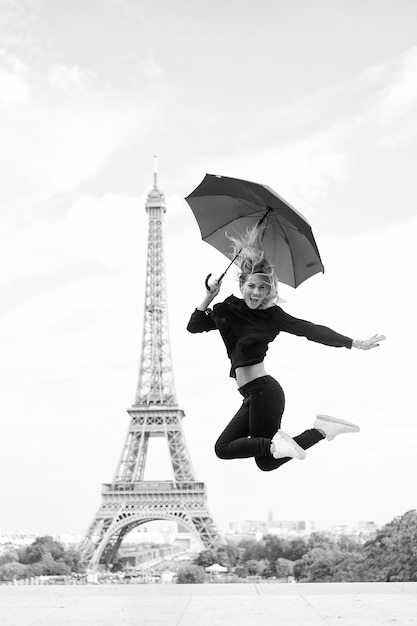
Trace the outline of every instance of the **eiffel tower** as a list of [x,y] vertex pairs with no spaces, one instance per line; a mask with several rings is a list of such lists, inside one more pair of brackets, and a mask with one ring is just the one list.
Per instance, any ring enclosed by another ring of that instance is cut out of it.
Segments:
[[[112,483],[102,485],[102,502],[80,546],[81,551],[93,570],[100,565],[107,566],[114,561],[123,538],[136,526],[155,520],[165,520],[178,523],[198,537],[204,548],[213,548],[224,543],[207,508],[205,483],[196,481],[182,428],[183,410],[178,406],[174,382],[169,336],[162,225],[166,209],[164,197],[157,186],[157,170],[155,157],[154,185],[147,197],[146,208],[149,218],[144,320],[140,369],[134,404],[127,411],[130,416],[130,424],[120,459]],[[144,480],[149,441],[150,437],[166,437],[173,473],[174,480],[152,481]]]

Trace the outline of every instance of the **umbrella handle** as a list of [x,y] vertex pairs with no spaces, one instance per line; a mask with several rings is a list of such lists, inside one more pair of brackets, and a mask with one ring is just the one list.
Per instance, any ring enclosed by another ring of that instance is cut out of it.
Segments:
[[[211,273],[209,274],[208,274],[205,280],[205,284],[207,291],[211,292],[210,291],[209,280],[212,275]],[[226,272],[224,272],[217,280],[218,284],[219,282],[220,284],[224,277]]]
[[208,274],[205,280],[205,284],[207,291],[211,292],[210,291],[209,280],[212,275],[211,273],[209,274]]

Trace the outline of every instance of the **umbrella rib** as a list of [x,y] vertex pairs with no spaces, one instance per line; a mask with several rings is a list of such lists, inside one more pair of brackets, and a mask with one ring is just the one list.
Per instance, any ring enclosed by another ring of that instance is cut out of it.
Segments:
[[[236,221],[236,217],[234,217],[225,222],[220,226],[205,234],[203,239],[206,239],[221,229],[226,228],[230,224]],[[246,202],[239,198],[239,202],[244,206],[253,209],[253,214],[254,216],[258,214],[262,216],[264,214],[260,208],[257,209],[250,204],[250,202]],[[252,214],[247,214],[240,217],[247,217]],[[228,196],[231,197],[233,196]]]
[[[292,261],[291,265],[293,276],[294,284],[296,279],[295,274],[295,268],[294,257],[292,249],[288,239],[285,233],[285,231],[282,225],[279,221],[280,220],[276,220],[276,225],[277,225],[281,228],[282,232],[280,232],[277,228],[273,229],[284,239],[288,246],[288,250]],[[298,230],[296,229],[294,228],[294,230]]]
[[[269,221],[269,215],[272,213],[276,220],[282,228],[278,218],[277,218],[273,208],[269,204],[267,200],[266,205],[267,209],[260,221],[258,224],[259,226],[265,218]],[[297,227],[290,223],[286,226],[294,231],[298,231]],[[277,197],[268,189],[269,199]],[[291,213],[292,210],[289,207],[285,209],[282,209],[288,213]],[[254,197],[254,195],[246,184],[247,191]],[[262,210],[260,208],[258,213],[262,214]],[[244,204],[243,200],[241,204]],[[255,202],[255,198],[253,201]],[[285,234],[284,237],[286,239]]]
[[[252,198],[252,204],[249,202],[245,202],[245,200],[239,197],[239,202],[244,206],[253,209],[253,205],[257,206],[258,210],[255,209],[253,212],[254,215],[258,214],[261,215],[261,219],[258,222],[257,226],[261,225],[264,219],[268,219],[268,215],[273,209],[267,205],[267,209],[265,213],[256,200],[255,195],[247,183],[244,186],[249,194]],[[223,228],[234,221],[236,220],[232,218],[227,224],[223,224],[222,227]],[[219,230],[219,227],[206,236],[208,237]],[[269,190],[269,196],[272,197],[272,194]],[[239,252],[235,258],[240,255],[240,250]]]

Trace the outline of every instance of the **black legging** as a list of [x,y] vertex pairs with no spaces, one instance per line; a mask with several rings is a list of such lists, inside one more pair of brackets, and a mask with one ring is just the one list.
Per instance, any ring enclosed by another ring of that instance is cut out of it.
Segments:
[[[272,377],[267,375],[256,379],[239,388],[239,392],[244,396],[244,400],[240,408],[220,436],[215,445],[215,454],[222,459],[230,459],[255,457],[256,464],[262,471],[271,471],[290,461],[291,457],[275,459],[270,452],[271,440],[280,427],[285,404],[285,396],[280,384]],[[318,430],[312,428],[293,438],[303,449],[307,449],[325,438]]]

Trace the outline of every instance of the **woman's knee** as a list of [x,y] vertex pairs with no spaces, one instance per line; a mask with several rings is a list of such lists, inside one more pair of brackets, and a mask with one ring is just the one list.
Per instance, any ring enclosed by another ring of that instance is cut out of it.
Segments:
[[221,459],[228,459],[227,450],[227,443],[226,443],[219,440],[215,443],[214,449],[216,456]]
[[276,461],[272,456],[270,457],[262,456],[264,457],[257,457],[255,458],[255,462],[259,469],[262,471],[266,472],[271,471],[277,468]]

